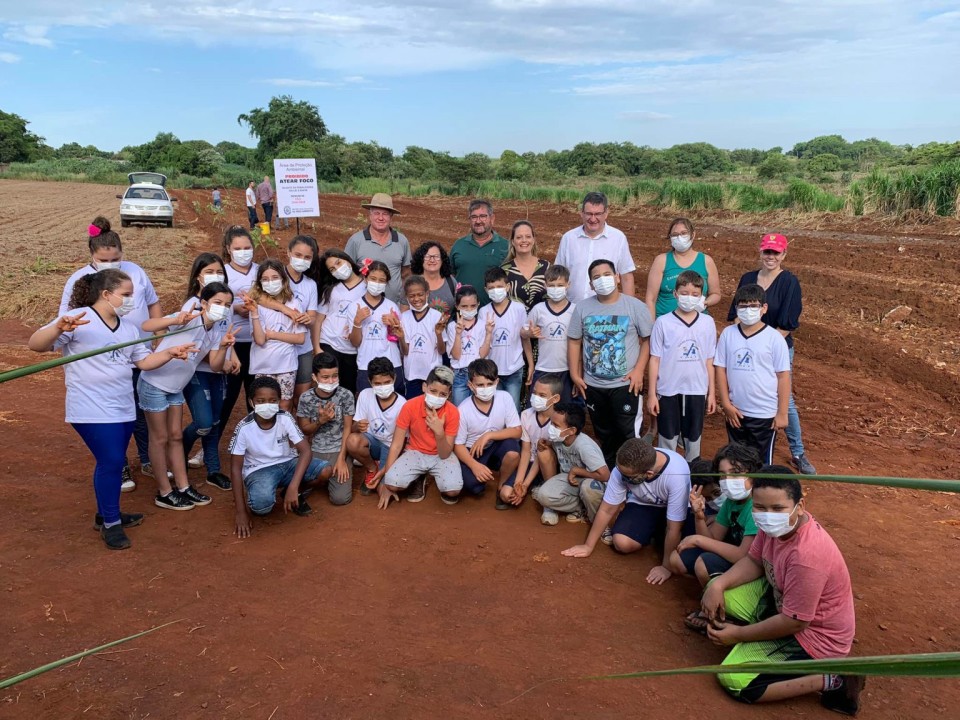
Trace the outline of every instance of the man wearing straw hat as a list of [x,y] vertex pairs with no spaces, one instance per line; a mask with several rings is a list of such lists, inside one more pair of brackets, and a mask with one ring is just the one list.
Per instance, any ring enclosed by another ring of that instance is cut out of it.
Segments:
[[389,267],[391,276],[385,295],[396,304],[406,305],[401,283],[411,274],[411,252],[408,239],[391,226],[392,216],[401,214],[394,208],[391,196],[385,193],[375,193],[370,202],[360,205],[368,211],[369,226],[351,236],[346,243],[345,252],[359,264],[366,258],[383,262]]

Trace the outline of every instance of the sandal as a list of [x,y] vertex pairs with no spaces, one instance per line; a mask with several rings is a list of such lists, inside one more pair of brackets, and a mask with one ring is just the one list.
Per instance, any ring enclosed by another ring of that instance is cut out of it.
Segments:
[[697,609],[691,611],[684,619],[684,625],[689,629],[703,635],[707,635],[708,620],[702,613],[701,609]]
[[372,471],[367,471],[364,478],[364,486],[369,489],[375,488],[378,483],[372,483],[372,481],[378,473],[376,469]]

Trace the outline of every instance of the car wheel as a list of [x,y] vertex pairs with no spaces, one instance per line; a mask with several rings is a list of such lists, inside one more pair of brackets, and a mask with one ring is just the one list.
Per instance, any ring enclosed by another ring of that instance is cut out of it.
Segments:
[[121,227],[125,228],[130,226],[130,221],[128,220],[121,219]]
[[172,228],[173,226],[173,221],[171,220],[166,223],[166,227],[168,228]]

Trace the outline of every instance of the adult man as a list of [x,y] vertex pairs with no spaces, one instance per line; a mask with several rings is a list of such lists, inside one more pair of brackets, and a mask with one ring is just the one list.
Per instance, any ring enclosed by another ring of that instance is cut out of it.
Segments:
[[621,279],[614,269],[614,263],[606,258],[592,261],[587,271],[596,295],[588,296],[576,305],[568,327],[568,358],[570,377],[575,393],[585,398],[595,433],[610,468],[614,468],[614,458],[621,445],[628,439],[639,435],[642,418],[640,394],[650,351],[647,341],[653,329],[649,311],[643,302],[618,290]]
[[606,224],[608,213],[608,200],[605,194],[598,192],[589,192],[583,199],[581,211],[582,225],[567,232],[562,236],[558,250],[555,263],[567,267],[570,271],[570,281],[567,294],[570,301],[577,303],[584,298],[594,294],[589,281],[587,269],[595,259],[605,258],[613,262],[615,272],[621,276],[622,293],[635,296],[634,273],[636,268],[624,232]]
[[246,204],[248,215],[250,229],[252,229],[258,224],[258,218],[256,210],[256,204],[257,200],[254,181],[250,181],[245,193],[246,199]]
[[453,274],[461,285],[471,285],[477,290],[479,305],[483,306],[490,301],[484,286],[484,275],[489,268],[501,266],[505,261],[509,248],[509,241],[501,236],[493,230],[495,218],[492,206],[487,200],[475,199],[468,205],[468,216],[471,226],[471,233],[456,240],[450,252],[450,258]]
[[274,200],[275,195],[274,190],[271,184],[268,176],[264,176],[263,182],[258,185],[256,189],[256,196],[262,207],[265,221],[267,224],[272,226],[272,220]]
[[360,265],[366,258],[382,261],[388,266],[391,275],[385,295],[389,299],[397,304],[407,306],[402,288],[403,281],[412,274],[410,267],[412,256],[408,239],[391,226],[393,216],[402,214],[394,208],[391,196],[385,193],[375,193],[369,203],[363,203],[361,207],[367,209],[369,222],[367,227],[351,236],[346,243],[345,252]]

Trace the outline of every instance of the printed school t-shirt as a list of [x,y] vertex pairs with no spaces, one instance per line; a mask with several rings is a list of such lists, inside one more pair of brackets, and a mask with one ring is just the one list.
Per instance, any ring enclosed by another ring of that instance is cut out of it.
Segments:
[[315,422],[319,415],[320,408],[324,408],[332,404],[335,406],[335,414],[332,420],[319,426],[311,441],[311,451],[318,453],[340,452],[342,446],[345,416],[353,416],[355,412],[355,403],[353,394],[345,388],[338,386],[329,398],[321,398],[317,393],[316,388],[302,394],[298,400],[297,416]]
[[618,467],[612,471],[602,500],[616,506],[624,502],[656,507],[665,507],[667,519],[671,521],[684,521],[688,515],[689,495],[691,488],[689,466],[682,456],[670,450],[658,448],[656,453],[666,456],[666,463],[657,476],[648,482],[632,485],[624,481]]
[[573,467],[579,467],[594,472],[607,465],[601,449],[593,439],[582,432],[580,432],[572,444],[568,446],[562,442],[553,442],[552,444],[557,457],[560,472],[568,474]]
[[568,338],[582,341],[582,358],[585,382],[589,385],[600,388],[619,387],[628,384],[625,377],[636,365],[639,359],[641,338],[650,337],[653,325],[649,311],[645,304],[633,297],[621,293],[616,302],[604,304],[595,296],[587,298],[575,306],[568,330]]
[[650,355],[660,359],[656,390],[659,396],[692,395],[708,395],[709,380],[706,362],[713,359],[716,350],[717,336],[715,321],[708,315],[699,312],[689,325],[673,311],[656,318],[650,338]]
[[[218,333],[221,340],[233,322],[240,315],[236,315],[231,311],[225,319],[214,324],[212,329]],[[181,307],[181,311],[187,311],[192,312],[201,310],[201,302],[199,298],[194,297],[187,300]],[[196,366],[196,371],[212,373],[214,372],[209,364],[208,355],[205,355]]]
[[[133,364],[149,356],[150,352],[149,343],[141,343],[63,365],[66,388],[65,421],[69,423],[116,423],[134,421],[136,416],[132,379]],[[92,307],[80,307],[66,313],[75,316],[85,312],[84,318],[89,322],[59,336],[52,346],[66,357],[141,338],[139,328],[124,318],[120,318],[116,327],[110,328]],[[58,318],[44,327],[57,324]]]
[[364,296],[358,303],[353,304],[347,315],[352,330],[359,308],[364,306],[370,309],[371,314],[360,323],[361,343],[357,350],[357,364],[359,370],[366,370],[370,361],[377,357],[385,357],[393,363],[394,367],[400,368],[401,362],[400,351],[398,342],[388,340],[389,329],[383,320],[384,316],[394,314],[399,317],[399,307],[392,301],[382,295],[380,301],[377,305],[371,305]]
[[[289,286],[302,312],[307,313],[318,310],[318,296],[317,283],[312,279],[302,274],[299,282],[294,281],[292,277],[288,272]],[[302,326],[307,333],[303,343],[297,349],[297,355],[299,356],[313,351],[313,345],[310,326]]]
[[229,454],[243,456],[242,476],[245,480],[250,474],[260,469],[286,462],[298,454],[291,446],[300,442],[304,437],[292,415],[285,411],[280,411],[275,417],[275,422],[270,428],[264,429],[257,424],[255,413],[250,413],[237,424],[229,445]]
[[809,520],[786,540],[768,537],[763,531],[759,531],[748,552],[750,557],[763,566],[766,578],[772,587],[778,611],[786,616],[809,624],[795,636],[800,645],[815,659],[847,656],[850,652],[855,632],[855,615],[850,576],[842,554],[832,538],[813,516],[808,514]]
[[[251,348],[249,370],[250,374],[278,374],[296,371],[298,366],[298,349],[300,345],[269,338],[262,346],[254,342]],[[306,327],[298,324],[281,312],[259,305],[258,307],[259,321],[264,332],[268,330],[276,332],[309,334]],[[296,311],[302,311],[296,300],[293,299],[283,304]]]
[[478,312],[478,325],[485,329],[488,318],[493,317],[494,325],[488,358],[495,362],[500,376],[511,375],[522,367],[524,363],[523,351],[520,333],[527,320],[525,307],[521,303],[511,300],[501,315],[495,310],[492,303],[484,306]]
[[[149,317],[149,306],[159,302],[158,296],[149,278],[143,269],[135,263],[121,260],[119,270],[128,275],[133,285],[134,309],[124,317],[125,322],[132,324],[136,327],[141,337],[148,337],[153,334],[143,330],[142,325]],[[64,288],[59,309],[60,316],[71,312],[68,307],[75,283],[81,277],[98,272],[92,264],[88,264],[74,272],[67,281]]]
[[155,369],[143,371],[141,378],[153,386],[167,393],[181,393],[193,376],[200,362],[213,350],[217,350],[227,329],[219,327],[222,323],[214,323],[209,330],[205,328],[202,315],[191,320],[184,326],[175,325],[168,328],[169,334],[186,327],[186,332],[175,335],[167,335],[160,340],[156,350],[159,351],[189,343],[196,345],[196,352],[190,353],[187,360],[174,359]]
[[479,353],[486,336],[485,326],[475,319],[474,323],[469,329],[465,326],[461,334],[461,355],[460,359],[454,358],[452,350],[456,339],[456,322],[452,320],[448,323],[444,333],[445,343],[452,369],[457,370],[466,368],[472,361],[480,357]]
[[[426,424],[426,415],[425,396],[420,396],[406,402],[398,415],[396,425],[397,430],[408,434],[406,449],[430,455],[438,455],[436,438],[433,432]],[[447,401],[437,412],[444,423],[444,436],[457,437],[460,422],[459,411],[451,402]]]
[[497,390],[494,395],[489,408],[486,412],[480,410],[477,406],[473,394],[458,405],[460,420],[459,429],[456,435],[455,444],[471,448],[481,435],[487,432],[497,432],[501,430],[520,426],[520,418],[511,395],[505,391]]
[[325,317],[321,327],[320,343],[328,346],[340,353],[351,355],[357,355],[357,348],[353,346],[349,339],[349,335],[352,330],[352,319],[355,315],[356,305],[363,297],[366,292],[366,283],[362,280],[352,288],[348,288],[343,283],[339,283],[332,288],[328,301],[318,306],[318,313]]
[[724,538],[724,542],[737,546],[741,544],[744,537],[756,536],[758,531],[755,524],[752,513],[753,507],[752,497],[739,501],[728,498],[721,506],[714,521],[727,528]]
[[535,371],[548,372],[565,372],[569,370],[567,351],[567,330],[574,312],[575,304],[568,302],[561,312],[557,313],[552,310],[548,302],[543,302],[533,306],[528,315],[528,322],[532,322],[534,326],[540,328],[541,333],[538,339],[538,357],[535,367]]
[[386,405],[382,406],[372,388],[366,388],[360,392],[356,400],[356,411],[354,415],[354,423],[366,420],[369,424],[367,432],[373,435],[387,448],[391,445],[398,415],[406,403],[406,399],[396,393],[388,400]]
[[547,433],[546,428],[550,421],[550,411],[547,415],[547,419],[541,424],[537,416],[537,412],[532,408],[527,408],[520,414],[521,434],[521,442],[526,442],[530,443],[530,456],[529,461],[533,463],[537,454],[537,446],[540,439],[547,439]]
[[725,368],[731,403],[745,416],[752,418],[775,418],[778,407],[778,385],[777,372],[790,372],[789,352],[782,334],[767,325],[749,337],[744,334],[740,324],[728,327],[721,333],[714,360],[715,367]]
[[249,293],[251,287],[257,276],[258,265],[254,262],[243,272],[236,270],[231,264],[226,263],[226,279],[228,286],[234,294],[233,310],[234,334],[238,343],[249,343],[253,341],[250,319],[237,312],[238,308],[243,306],[242,294]]
[[405,311],[400,315],[408,350],[403,362],[405,380],[425,380],[431,370],[442,364],[442,357],[437,348],[437,339],[436,326],[442,319],[440,312],[432,308],[428,308],[418,320],[416,313],[412,309]]

